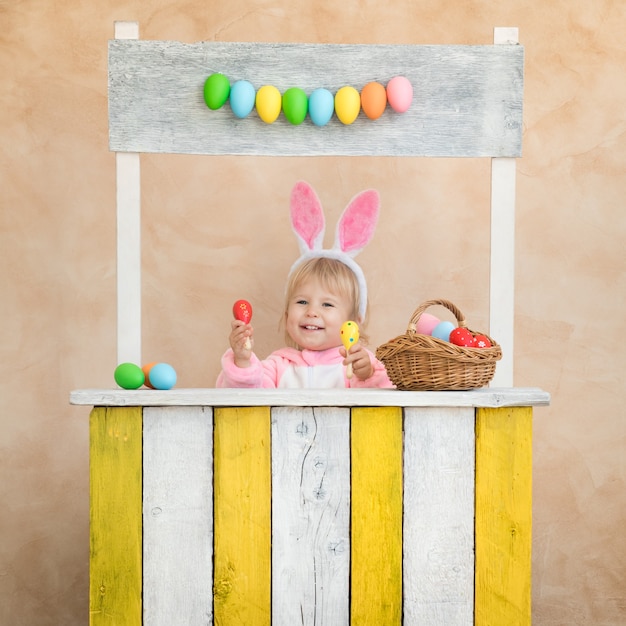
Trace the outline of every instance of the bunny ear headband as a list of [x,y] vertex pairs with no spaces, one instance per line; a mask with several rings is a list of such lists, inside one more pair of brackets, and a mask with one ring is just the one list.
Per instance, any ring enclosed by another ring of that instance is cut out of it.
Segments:
[[371,189],[357,194],[344,209],[337,226],[334,245],[331,249],[322,249],[325,227],[325,221],[322,206],[315,192],[308,183],[301,181],[294,186],[291,195],[290,207],[292,226],[297,238],[301,254],[300,258],[294,263],[290,271],[290,275],[303,262],[314,257],[323,257],[336,259],[348,266],[354,273],[357,278],[360,293],[359,312],[362,321],[365,317],[367,306],[367,285],[362,269],[353,259],[369,242],[373,235],[378,219],[380,201],[378,191]]

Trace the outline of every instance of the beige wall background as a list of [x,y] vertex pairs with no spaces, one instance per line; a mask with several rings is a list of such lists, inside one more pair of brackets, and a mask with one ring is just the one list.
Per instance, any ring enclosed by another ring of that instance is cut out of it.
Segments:
[[[526,50],[524,155],[518,162],[515,354],[516,386],[540,386],[552,394],[552,406],[535,410],[534,481],[533,606],[534,624],[615,626],[626,623],[625,365],[626,281],[624,250],[626,239],[626,4],[621,0],[420,0],[309,2],[286,0],[80,1],[0,0],[0,285],[0,623],[14,626],[86,624],[88,619],[88,408],[69,406],[69,391],[76,388],[112,387],[115,364],[115,160],[107,145],[107,40],[113,36],[113,20],[138,20],[142,38],[184,40],[458,44],[491,43],[493,26],[518,26]],[[176,367],[181,387],[212,387],[227,339],[231,303],[242,296],[254,302],[258,352],[263,355],[283,342],[277,327],[286,272],[298,253],[287,219],[289,191],[296,180],[305,178],[315,186],[326,208],[330,228],[348,200],[366,186],[380,189],[383,210],[376,238],[360,257],[371,291],[371,344],[375,346],[404,331],[412,311],[424,300],[440,296],[456,302],[475,329],[488,329],[489,162],[481,160],[255,158],[148,156],[143,159],[143,281],[144,361],[168,361]]]

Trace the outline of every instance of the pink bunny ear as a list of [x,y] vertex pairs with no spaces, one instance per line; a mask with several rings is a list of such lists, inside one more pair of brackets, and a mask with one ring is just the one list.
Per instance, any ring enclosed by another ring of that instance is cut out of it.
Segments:
[[297,236],[301,252],[304,253],[313,250],[321,249],[325,230],[325,221],[322,206],[315,192],[307,182],[299,181],[292,190],[290,206],[292,226]]
[[339,249],[351,257],[356,256],[370,241],[374,233],[378,220],[380,201],[378,192],[372,189],[361,192],[353,198],[344,211],[339,221],[336,234],[335,249]]

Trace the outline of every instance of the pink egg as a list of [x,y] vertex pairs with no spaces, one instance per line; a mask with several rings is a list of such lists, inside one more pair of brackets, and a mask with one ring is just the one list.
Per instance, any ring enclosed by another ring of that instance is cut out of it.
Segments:
[[398,113],[403,113],[407,111],[411,104],[413,96],[413,89],[411,84],[407,78],[402,76],[396,76],[389,81],[386,88],[387,94],[387,99],[392,109]]
[[441,320],[433,315],[427,313],[423,313],[420,317],[416,324],[416,331],[418,334],[431,335],[434,328],[438,325]]

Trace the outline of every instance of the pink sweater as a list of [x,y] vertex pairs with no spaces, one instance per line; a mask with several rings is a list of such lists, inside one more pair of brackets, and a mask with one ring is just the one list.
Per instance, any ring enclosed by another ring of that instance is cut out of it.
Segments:
[[299,350],[286,347],[273,352],[266,360],[260,360],[253,352],[250,367],[240,368],[235,365],[232,349],[227,350],[221,359],[222,369],[216,383],[216,387],[229,388],[394,388],[393,384],[388,377],[384,366],[368,349],[374,369],[372,376],[363,382],[355,376],[349,379],[345,375],[346,368],[343,364],[343,359],[337,347],[323,351]]

